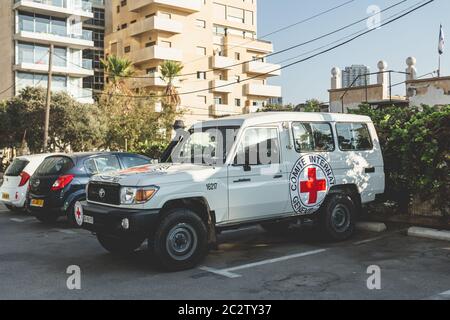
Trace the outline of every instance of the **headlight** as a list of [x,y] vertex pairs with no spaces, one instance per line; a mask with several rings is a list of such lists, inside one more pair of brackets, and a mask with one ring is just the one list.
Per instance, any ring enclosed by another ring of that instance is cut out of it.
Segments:
[[125,187],[121,189],[121,204],[128,205],[138,204],[142,204],[147,202],[155,195],[159,188],[155,187],[137,188],[129,187]]

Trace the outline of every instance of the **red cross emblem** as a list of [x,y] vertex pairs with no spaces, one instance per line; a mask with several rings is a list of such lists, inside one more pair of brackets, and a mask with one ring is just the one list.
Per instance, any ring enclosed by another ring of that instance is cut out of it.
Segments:
[[315,204],[317,201],[319,192],[328,190],[327,189],[327,182],[325,179],[321,180],[317,180],[317,168],[308,168],[308,180],[306,181],[301,181],[300,186],[300,192],[303,193],[309,193],[309,197],[308,204]]
[[79,220],[81,216],[81,212],[79,207],[77,207],[76,211],[76,215]]

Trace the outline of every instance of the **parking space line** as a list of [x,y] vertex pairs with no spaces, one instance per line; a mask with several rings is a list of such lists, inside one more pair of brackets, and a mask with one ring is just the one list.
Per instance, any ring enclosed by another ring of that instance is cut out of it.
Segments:
[[425,300],[450,300],[450,290],[445,292],[444,292],[428,298],[424,299]]
[[22,223],[34,220],[34,218],[18,219],[20,218],[11,218],[10,221],[18,223]]
[[56,229],[56,231],[64,234],[71,235],[75,235],[78,233],[72,230]]
[[409,229],[401,229],[399,230],[394,231],[387,233],[386,233],[380,236],[359,241],[353,243],[353,245],[355,245],[357,246],[369,243],[387,238],[392,235],[404,232]]
[[233,279],[233,278],[237,278],[242,277],[241,275],[229,272],[225,270],[220,270],[204,266],[199,268],[200,270],[212,273],[226,277]]
[[239,266],[223,269],[217,269],[206,267],[201,267],[200,270],[206,271],[220,275],[230,278],[236,278],[242,276],[232,272],[235,271],[252,268],[261,266],[285,261],[322,253],[329,249],[320,249],[316,250],[295,254],[285,256],[277,258],[269,259],[257,262],[246,264]]

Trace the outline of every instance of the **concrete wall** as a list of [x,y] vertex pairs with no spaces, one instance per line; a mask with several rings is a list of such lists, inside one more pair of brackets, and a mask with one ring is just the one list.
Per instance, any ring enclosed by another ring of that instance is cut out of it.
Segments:
[[407,82],[407,95],[409,99],[411,107],[415,106],[419,106],[423,104],[432,106],[437,105],[446,105],[450,104],[450,77],[443,77],[439,78],[432,78],[428,79],[412,80]]
[[344,103],[344,111],[346,112],[350,109],[357,108],[361,103],[366,102],[378,102],[383,100],[387,98],[385,92],[384,88],[382,84],[376,84],[367,86],[367,91],[365,86],[363,87],[346,88],[329,90],[330,102],[330,111],[336,113],[342,113],[342,102],[341,98],[345,92]]

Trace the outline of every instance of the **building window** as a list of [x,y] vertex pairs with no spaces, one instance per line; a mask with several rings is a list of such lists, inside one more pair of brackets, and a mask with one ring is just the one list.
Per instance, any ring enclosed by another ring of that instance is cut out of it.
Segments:
[[237,107],[241,107],[241,99],[235,99],[235,106]]
[[201,95],[197,96],[198,99],[200,104],[205,104],[206,106],[207,102],[207,98],[206,96],[202,96]]
[[196,25],[198,28],[205,29],[206,27],[206,21],[204,20],[197,19],[196,21]]
[[206,80],[207,77],[206,72],[197,72],[197,79],[204,80]]
[[204,47],[197,47],[196,50],[198,55],[206,56],[207,49]]

